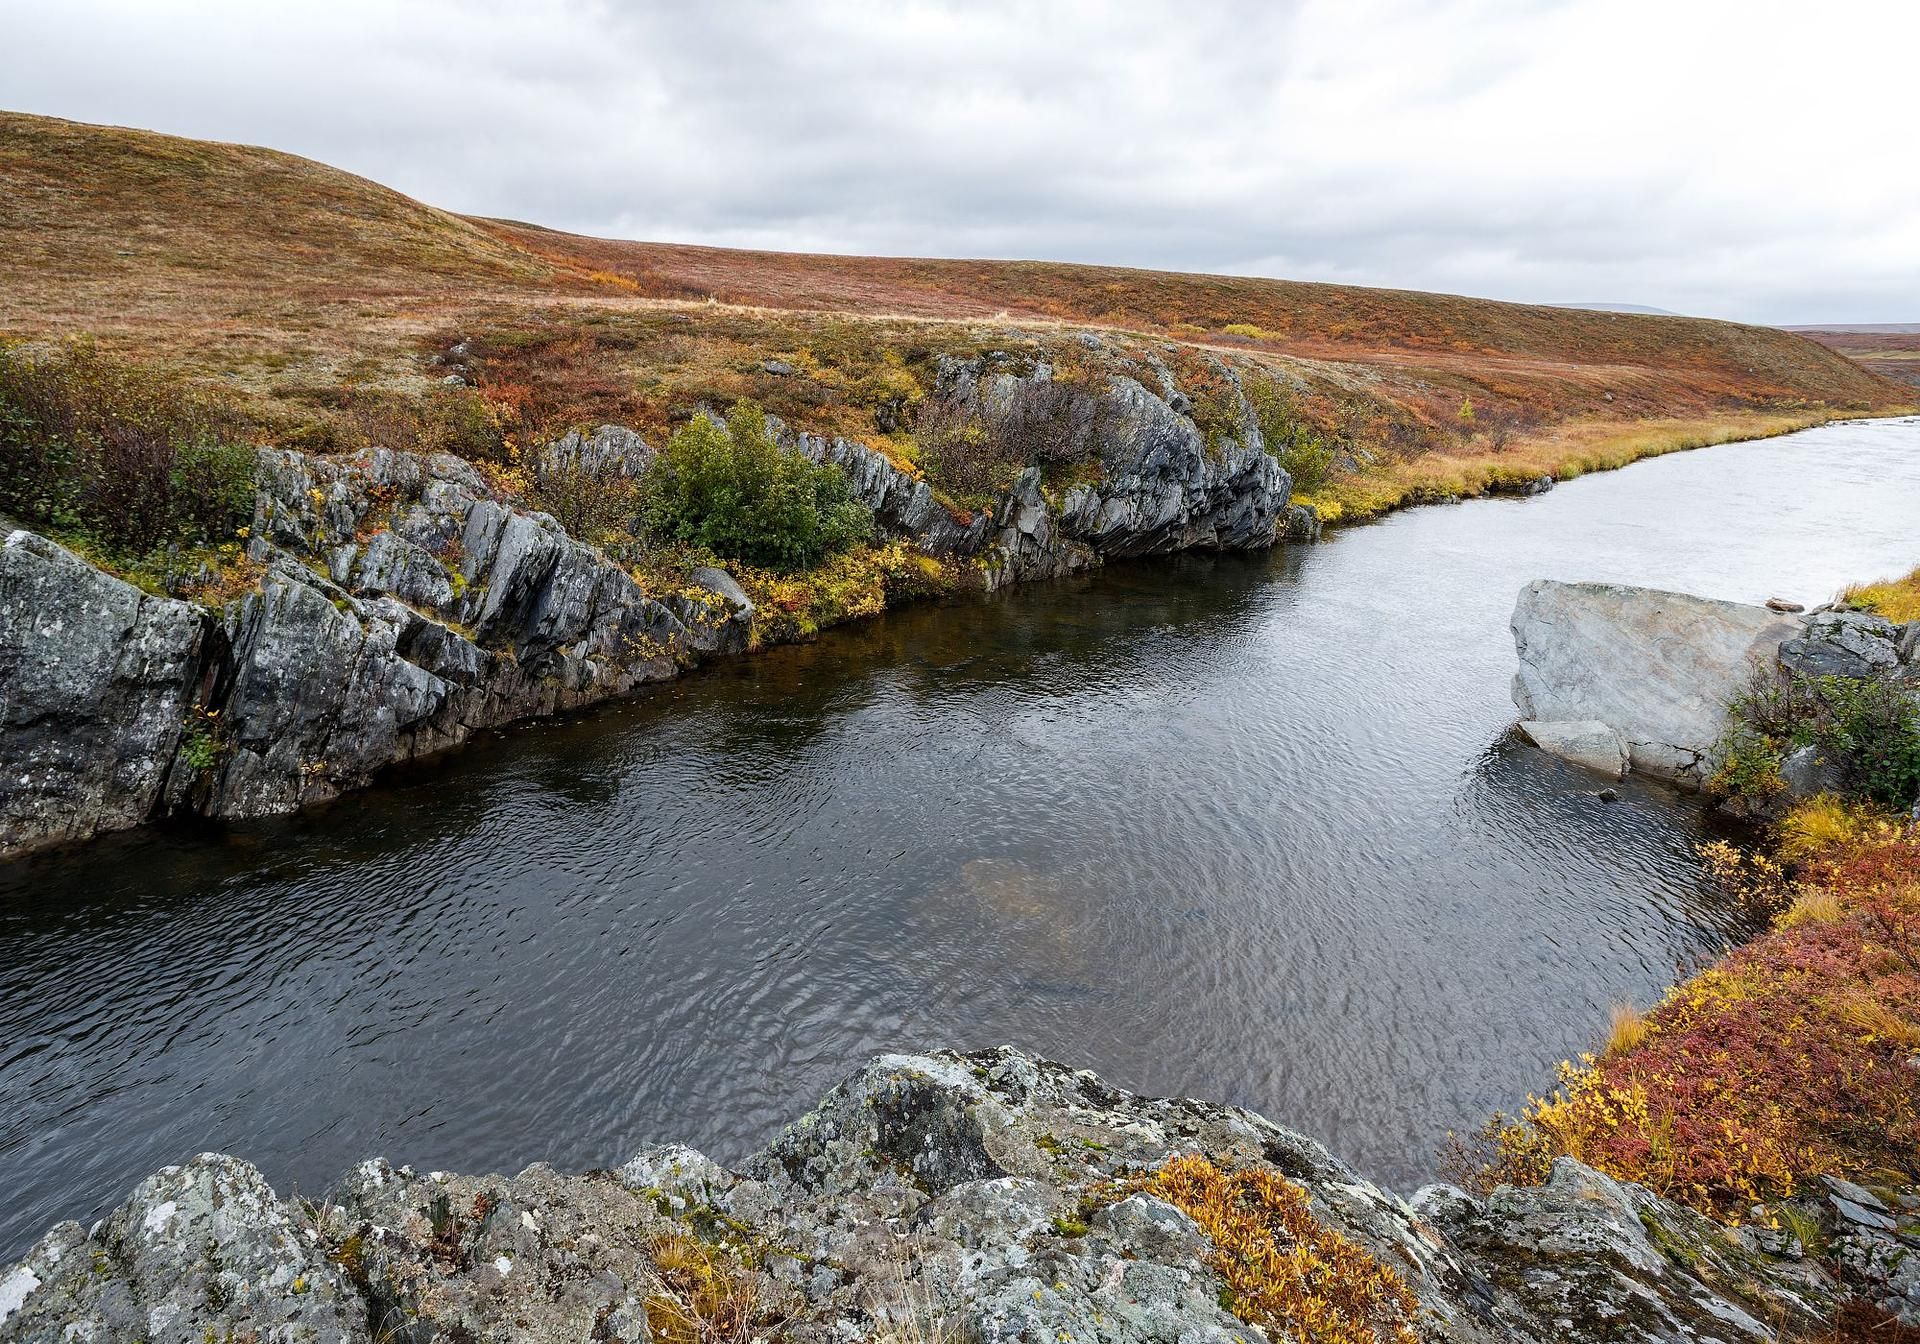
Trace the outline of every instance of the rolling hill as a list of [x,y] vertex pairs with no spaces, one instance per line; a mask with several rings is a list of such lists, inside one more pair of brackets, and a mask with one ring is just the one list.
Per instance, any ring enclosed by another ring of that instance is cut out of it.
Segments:
[[[86,333],[111,352],[238,390],[275,425],[333,411],[345,396],[425,397],[446,378],[450,350],[461,349],[455,376],[512,394],[529,426],[605,418],[659,432],[697,403],[754,397],[797,424],[877,441],[906,432],[886,407],[914,399],[910,383],[928,353],[1011,347],[1045,353],[1092,329],[1124,346],[1274,373],[1300,389],[1303,407],[1369,461],[1403,462],[1436,453],[1510,453],[1531,443],[1649,420],[1726,427],[1747,418],[1871,412],[1901,406],[1912,394],[1844,355],[1793,332],[1716,321],[1504,303],[1443,294],[1041,262],[802,255],[596,239],[517,222],[452,215],[354,175],[284,153],[0,112],[0,335],[34,340]],[[1481,443],[1470,426],[1498,428]]]

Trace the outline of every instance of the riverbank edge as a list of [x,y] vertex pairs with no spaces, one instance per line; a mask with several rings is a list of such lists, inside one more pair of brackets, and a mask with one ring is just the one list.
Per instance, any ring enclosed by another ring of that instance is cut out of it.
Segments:
[[647,1147],[616,1170],[565,1176],[539,1163],[514,1176],[462,1176],[365,1161],[315,1199],[283,1199],[243,1160],[211,1153],[156,1172],[92,1229],[60,1223],[0,1276],[0,1342],[146,1337],[169,1344],[258,1335],[328,1344],[423,1344],[436,1340],[648,1340],[935,1341],[1232,1342],[1273,1336],[1319,1341],[1599,1344],[1624,1337],[1743,1343],[1819,1327],[1846,1294],[1830,1274],[1644,1190],[1564,1160],[1545,1186],[1475,1195],[1431,1185],[1405,1200],[1363,1178],[1314,1140],[1236,1106],[1131,1095],[1089,1072],[1003,1049],[882,1056],[850,1076],[758,1153],[730,1170],[678,1144]]
[[[1558,1160],[1575,1160],[1825,1261],[1862,1292],[1864,1314],[1920,1326],[1920,1024],[1920,815],[1864,795],[1853,764],[1917,748],[1864,739],[1854,723],[1816,733],[1825,704],[1872,707],[1874,691],[1906,704],[1887,733],[1920,731],[1920,569],[1900,580],[1850,588],[1832,605],[1804,615],[1615,585],[1535,583],[1522,590],[1512,623],[1522,666],[1514,694],[1524,716],[1546,701],[1568,718],[1521,725],[1523,734],[1559,755],[1551,729],[1586,726],[1615,738],[1622,773],[1628,746],[1664,745],[1643,763],[1758,827],[1750,849],[1716,841],[1701,848],[1702,862],[1724,894],[1756,917],[1754,935],[1670,986],[1648,1010],[1617,1004],[1604,1046],[1559,1066],[1557,1086],[1455,1148],[1449,1172],[1475,1190],[1548,1181]],[[1783,733],[1785,704],[1805,729]],[[1670,730],[1692,723],[1691,742]]]
[[1404,463],[1363,464],[1362,469],[1317,490],[1296,494],[1293,502],[1313,509],[1323,526],[1349,525],[1372,521],[1403,508],[1506,493],[1519,493],[1675,453],[1732,443],[1760,441],[1830,424],[1904,419],[1920,414],[1920,402],[1906,408],[1869,414],[1826,408],[1797,411],[1748,411],[1712,417],[1680,417],[1631,422],[1599,420],[1568,421],[1500,449],[1458,454],[1432,454]]
[[[748,637],[725,648],[676,649],[634,685],[483,722],[446,740],[380,761],[341,788],[259,812],[269,816],[321,805],[342,794],[374,786],[392,768],[446,754],[464,744],[475,731],[498,731],[638,694],[650,683],[675,677],[707,662],[816,638],[822,631],[905,605],[1064,576],[1140,556],[1112,555],[1062,540],[1058,521],[1077,499],[1050,491],[1040,473],[1030,470],[972,525],[975,533],[987,527],[997,539],[990,555],[968,559],[932,553],[953,544],[955,525],[926,498],[925,484],[864,446],[802,434],[788,437],[789,450],[847,469],[892,527],[896,540],[845,558],[846,564],[788,579],[747,575],[762,610],[752,614]],[[1866,416],[1833,412],[1814,417],[1757,413],[1721,434],[1699,432],[1709,421],[1656,421],[1655,438],[1636,427],[1595,421],[1608,445],[1625,441],[1631,450],[1597,461],[1562,453],[1550,461],[1562,469],[1610,470],[1676,451],[1781,436],[1823,424],[1905,418],[1904,414]],[[1392,504],[1330,524],[1336,527],[1370,522],[1399,509],[1499,493],[1535,494],[1554,483],[1550,473],[1533,474],[1545,459],[1526,458],[1517,470],[1499,467],[1504,458],[1480,457],[1481,473],[1462,494],[1396,486]],[[1289,494],[1274,509],[1278,522],[1262,539],[1227,547],[1198,545],[1153,552],[1266,549],[1300,537],[1301,497]],[[33,839],[0,851],[0,863],[68,850],[98,835],[128,828],[124,821],[45,839]],[[752,608],[756,603],[738,588],[719,593],[684,587],[666,598],[684,616],[689,602],[726,601]],[[765,620],[769,588],[807,607],[801,619]],[[182,810],[177,796],[161,810],[133,820],[135,826],[160,821]],[[205,705],[184,705],[190,731],[206,730]],[[237,603],[199,607],[208,623],[221,623]],[[76,556],[100,574],[120,577],[83,550]],[[344,611],[352,602],[335,588],[327,588],[332,603]],[[1377,469],[1362,465],[1354,480],[1377,481]],[[907,575],[904,592],[889,591],[894,576]],[[1303,535],[1320,536],[1316,518]],[[903,563],[916,555],[924,569]],[[904,544],[908,555],[890,554]]]

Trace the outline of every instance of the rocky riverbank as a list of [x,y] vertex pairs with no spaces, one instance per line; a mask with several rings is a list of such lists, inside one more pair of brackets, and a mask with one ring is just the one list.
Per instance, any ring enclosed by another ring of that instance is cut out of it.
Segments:
[[[1722,766],[1729,705],[1747,691],[1757,676],[1920,679],[1920,622],[1897,624],[1871,612],[1832,608],[1809,613],[1612,584],[1541,581],[1529,584],[1520,595],[1510,622],[1520,663],[1512,688],[1522,735],[1544,749],[1614,778],[1634,770],[1696,789],[1706,786]],[[1831,785],[1816,747],[1807,744],[1782,763],[1786,797],[1807,797]]]
[[[0,1341],[143,1340],[158,1344],[234,1339],[329,1342],[712,1339],[1240,1342],[1252,1338],[1484,1341],[1755,1341],[1814,1324],[1851,1289],[1805,1257],[1791,1234],[1727,1229],[1649,1192],[1563,1160],[1543,1188],[1501,1190],[1485,1201],[1439,1185],[1404,1200],[1366,1181],[1312,1140],[1234,1106],[1131,1096],[1096,1077],[1014,1051],[882,1057],[861,1070],[734,1171],[680,1146],[648,1148],[616,1170],[568,1176],[538,1164],[512,1177],[423,1173],[368,1161],[319,1199],[283,1199],[244,1161],[211,1153],[154,1174],[94,1229],[63,1223],[0,1276]],[[1255,1227],[1265,1246],[1233,1241],[1234,1214],[1155,1174],[1177,1169],[1257,1174],[1277,1215]],[[1907,1235],[1911,1216],[1834,1199],[1825,1217],[1835,1239]]]
[[[40,535],[15,529],[0,546],[0,858],[175,814],[230,819],[283,813],[366,785],[384,766],[455,746],[479,730],[624,696],[712,657],[742,653],[764,637],[750,597],[725,570],[700,566],[668,583],[578,539],[455,456],[375,448],[339,457],[260,449],[247,559],[258,575],[245,594],[216,606],[143,592]],[[1101,438],[1095,477],[1055,489],[1040,466],[1025,470],[992,506],[956,516],[914,472],[861,444],[775,429],[787,450],[843,469],[883,537],[898,540],[978,588],[1073,572],[1117,556],[1272,545],[1291,488],[1229,371],[1220,374],[1239,412],[1232,428],[1202,435],[1170,369],[1156,391],[1117,377],[1097,397]],[[571,434],[536,455],[534,475],[574,471],[591,480],[637,477],[655,454],[634,432],[607,425],[590,435]],[[956,361],[942,370],[942,394],[958,407],[992,411],[1053,380],[1045,364],[1019,375]]]

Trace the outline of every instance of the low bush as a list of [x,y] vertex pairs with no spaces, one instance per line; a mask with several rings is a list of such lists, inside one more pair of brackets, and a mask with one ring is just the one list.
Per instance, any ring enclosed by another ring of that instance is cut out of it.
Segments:
[[1053,468],[1092,462],[1115,427],[1115,412],[1099,374],[1068,369],[1050,379],[1027,379],[1016,382],[1004,397],[992,399],[929,398],[920,403],[915,428],[916,451],[928,474],[954,496],[977,505],[1009,486],[1020,471],[1029,465]]
[[1714,1216],[1740,1222],[1756,1202],[1783,1198],[1817,1174],[1920,1178],[1920,1100],[1908,1062],[1920,1048],[1920,843],[1897,822],[1856,812],[1839,824],[1826,804],[1804,805],[1828,812],[1787,824],[1804,837],[1800,873],[1789,881],[1777,864],[1745,875],[1769,890],[1779,915],[1771,931],[1669,992],[1622,1048],[1561,1065],[1559,1089],[1529,1103],[1519,1118],[1497,1117],[1477,1143],[1457,1150],[1450,1169],[1484,1189],[1499,1182],[1540,1183],[1557,1155],[1570,1155],[1616,1177],[1638,1182]]
[[1260,429],[1267,451],[1277,458],[1291,478],[1294,494],[1312,494],[1323,487],[1331,475],[1339,454],[1337,444],[1302,415],[1294,397],[1279,382],[1257,377],[1246,381],[1245,393]]
[[897,538],[879,546],[860,546],[832,557],[808,573],[793,575],[742,568],[735,574],[756,605],[755,639],[775,643],[808,638],[837,623],[878,614],[890,605],[949,593],[957,580],[941,562]]
[[1920,798],[1920,700],[1909,686],[1890,676],[1854,678],[1832,676],[1814,677],[1760,670],[1746,691],[1731,705],[1729,727],[1719,746],[1723,764],[1711,783],[1718,793],[1746,798],[1763,798],[1784,788],[1779,768],[1787,753],[1811,745],[1837,770],[1844,795],[1903,810]]
[[807,569],[871,536],[872,512],[855,497],[843,472],[782,451],[771,438],[763,412],[743,401],[722,422],[701,413],[675,433],[644,479],[641,493],[647,525],[663,541],[701,546],[719,557],[782,572]]
[[81,339],[50,350],[0,346],[0,509],[100,553],[109,562],[126,563],[167,545],[207,546],[231,539],[252,515],[254,454],[240,416],[224,400],[144,369],[111,360]]
[[1413,1324],[1418,1302],[1399,1274],[1375,1260],[1363,1247],[1320,1222],[1312,1213],[1306,1190],[1274,1172],[1258,1169],[1227,1172],[1200,1153],[1173,1157],[1160,1169],[1137,1183],[1137,1187],[1178,1207],[1195,1221],[1213,1244],[1208,1263],[1227,1285],[1222,1305],[1242,1319],[1274,1334],[1315,1344],[1410,1344],[1418,1338]]

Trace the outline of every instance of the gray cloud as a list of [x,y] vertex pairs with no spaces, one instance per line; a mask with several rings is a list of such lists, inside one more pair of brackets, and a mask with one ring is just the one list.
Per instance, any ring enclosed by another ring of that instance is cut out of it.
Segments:
[[1759,321],[1920,319],[1920,186],[1900,131],[1920,15],[1903,0],[1832,4],[1818,17],[1780,0],[1310,0],[1097,5],[1083,0],[665,4],[337,0],[328,6],[69,0],[0,17],[0,102],[24,110],[270,145],[341,165],[445,207],[615,236],[824,251],[1039,257],[1450,290],[1512,299],[1625,301]]

